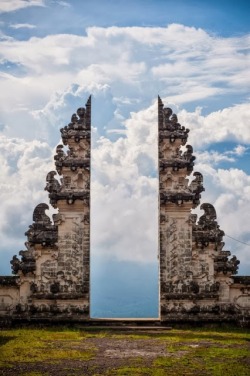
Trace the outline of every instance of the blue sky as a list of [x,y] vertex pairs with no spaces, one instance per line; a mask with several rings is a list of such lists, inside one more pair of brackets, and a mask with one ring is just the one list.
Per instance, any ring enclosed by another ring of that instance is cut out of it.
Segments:
[[[2,15],[2,20],[7,23],[26,23],[28,20],[37,26],[37,30],[21,30],[18,37],[24,39],[31,35],[44,36],[50,33],[71,33],[82,35],[85,28],[98,25],[103,27],[114,26],[165,26],[170,23],[180,23],[190,26],[200,27],[209,31],[223,36],[227,36],[249,32],[249,3],[245,0],[233,1],[235,0],[212,0],[208,1],[192,0],[107,0],[103,1],[97,0],[74,0],[70,1],[44,1],[44,7],[37,7],[33,6],[20,9],[16,12],[7,12]],[[13,30],[13,36],[17,35]]]
[[[48,200],[44,190],[46,173],[53,168],[53,155],[59,139],[59,129],[68,122],[73,112],[87,100],[89,94],[93,93],[93,103],[92,252],[92,260],[103,260],[92,264],[96,281],[106,276],[99,266],[112,261],[108,282],[111,287],[116,276],[111,271],[123,266],[132,280],[136,273],[144,278],[151,278],[153,285],[157,286],[157,208],[157,152],[156,145],[157,115],[156,98],[159,93],[165,104],[177,112],[180,123],[191,129],[189,143],[193,145],[197,159],[195,169],[203,173],[206,190],[203,195],[203,202],[210,202],[216,207],[219,224],[227,235],[250,245],[249,215],[250,211],[250,174],[249,33],[249,1],[236,1],[120,0],[112,1],[90,0],[76,1],[36,0],[1,0],[0,5],[0,127],[1,198],[0,229],[1,238],[0,253],[0,274],[10,274],[9,260],[23,248],[24,234],[31,222],[33,208],[39,203]],[[241,260],[240,274],[250,274],[249,246],[225,237],[226,247]],[[143,283],[138,283],[134,290],[141,291]],[[124,288],[124,277],[118,284]],[[148,265],[152,265],[150,276]]]

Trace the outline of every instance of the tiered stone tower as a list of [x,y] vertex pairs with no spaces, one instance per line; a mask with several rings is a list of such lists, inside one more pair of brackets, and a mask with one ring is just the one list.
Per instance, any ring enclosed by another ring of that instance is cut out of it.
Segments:
[[45,188],[49,193],[50,202],[53,207],[58,209],[58,214],[53,215],[53,224],[45,212],[50,207],[46,204],[39,204],[34,211],[33,218],[34,222],[26,233],[28,240],[25,244],[28,250],[20,251],[21,261],[15,255],[11,263],[14,274],[19,275],[20,295],[17,309],[19,313],[34,314],[47,317],[51,315],[75,316],[80,314],[82,318],[89,318],[89,279],[90,257],[90,163],[91,141],[91,98],[89,98],[85,108],[78,108],[77,114],[73,114],[70,123],[61,130],[63,144],[57,146],[55,158],[56,171],[49,172],[46,179],[47,183]]
[[212,320],[218,318],[230,319],[237,316],[237,309],[244,307],[249,309],[249,296],[247,297],[247,289],[245,285],[245,293],[237,297],[236,291],[241,283],[241,288],[249,280],[238,277],[233,277],[237,272],[239,262],[235,256],[230,259],[230,252],[222,250],[224,245],[223,240],[224,233],[216,222],[216,211],[211,204],[203,203],[200,208],[205,212],[197,221],[197,215],[191,214],[191,210],[197,207],[200,203],[201,192],[204,191],[202,175],[198,172],[193,173],[193,179],[190,184],[188,177],[192,174],[195,159],[192,147],[188,144],[183,152],[181,147],[187,143],[189,130],[179,124],[177,117],[170,108],[165,108],[159,96],[158,100],[159,152],[159,247],[160,269],[160,307],[162,320]]

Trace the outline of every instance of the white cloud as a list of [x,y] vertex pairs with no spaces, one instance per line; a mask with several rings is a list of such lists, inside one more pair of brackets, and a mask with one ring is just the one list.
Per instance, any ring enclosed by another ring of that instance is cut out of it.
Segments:
[[235,160],[233,157],[229,157],[226,153],[224,154],[219,153],[215,151],[206,151],[199,153],[195,153],[195,155],[199,163],[208,163],[212,165],[221,163],[222,162],[235,162]]
[[26,240],[24,234],[28,227],[32,222],[32,216],[33,210],[37,204],[48,200],[47,195],[43,189],[45,185],[45,181],[47,173],[51,168],[53,164],[52,157],[52,151],[47,143],[36,141],[28,142],[22,139],[9,139],[0,134],[0,156],[1,172],[0,181],[1,201],[0,224],[1,250],[5,250],[7,257],[0,262],[7,268],[9,261],[13,255],[18,253]]
[[21,9],[32,6],[45,6],[44,0],[1,0],[0,5],[0,13],[16,11],[16,10]]
[[234,149],[233,151],[227,153],[233,154],[239,156],[243,156],[249,148],[242,145],[237,145]]
[[158,183],[157,178],[152,176],[156,171],[157,146],[156,141],[157,136],[156,127],[152,127],[152,123],[156,123],[156,105],[134,114],[125,123],[126,137],[120,138],[113,142],[103,137],[97,142],[97,147],[92,150],[92,164],[93,172],[92,201],[93,253],[99,255],[104,254],[111,255],[117,259],[144,262],[156,262],[157,254],[157,208],[158,204],[157,199]]
[[[95,180],[92,185],[92,245],[91,250],[93,257],[98,256],[111,256],[121,260],[126,260],[138,262],[156,262],[157,258],[157,200],[155,200],[157,188],[157,181],[149,178],[137,178],[132,185],[130,178],[126,183],[119,183],[115,180],[109,180],[107,185],[97,183]],[[105,180],[104,175],[101,179]]]
[[[106,28],[94,27],[88,28],[86,36],[68,34],[50,35],[41,38],[33,37],[28,40],[21,40],[9,39],[1,41],[1,58],[5,61],[9,61],[20,66],[26,73],[14,83],[26,94],[28,85],[29,90],[35,87],[45,93],[47,84],[46,100],[48,101],[52,91],[64,89],[73,82],[83,85],[94,83],[112,85],[113,95],[117,98],[121,97],[142,98],[148,101],[158,92],[169,101],[178,104],[186,103],[206,98],[239,92],[246,93],[248,89],[249,66],[247,60],[246,49],[248,45],[248,38],[244,36],[233,38],[218,38],[200,29],[173,24],[165,28],[120,27],[110,27]],[[14,78],[10,75],[7,82],[12,82]],[[16,100],[15,95],[11,104]]]
[[23,28],[32,29],[36,28],[36,25],[25,23],[21,23],[17,24],[11,24],[10,27],[14,29],[18,29]]
[[71,4],[69,2],[57,0],[56,2],[55,0],[55,3],[63,7],[69,8],[70,6],[71,8]]
[[[212,167],[213,167],[220,164],[221,162],[225,162],[232,163],[236,164],[238,156],[239,157],[243,157],[247,152],[248,154],[249,147],[248,147],[241,145],[237,145],[231,150],[227,150],[223,152],[220,152],[212,150],[199,151],[195,152],[196,162],[196,163],[201,164],[209,164],[211,168]],[[202,142],[200,142],[199,147],[203,147],[204,146]]]
[[190,141],[195,147],[199,148],[213,143],[227,141],[232,141],[244,143],[250,143],[250,103],[244,103],[219,110],[205,116],[201,115],[201,109],[197,108],[195,112],[189,113],[185,110],[181,110],[178,115],[179,121],[191,130],[189,143]]

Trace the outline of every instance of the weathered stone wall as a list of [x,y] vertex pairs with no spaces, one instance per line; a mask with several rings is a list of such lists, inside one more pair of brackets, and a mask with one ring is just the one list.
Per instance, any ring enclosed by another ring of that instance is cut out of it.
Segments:
[[[203,176],[198,172],[193,173],[194,159],[192,146],[186,145],[188,137],[189,130],[179,124],[177,117],[170,108],[165,108],[160,98],[158,98],[159,156],[159,248],[160,270],[160,308],[162,321],[178,321],[241,320],[250,320],[250,304],[249,277],[235,277],[239,262],[235,256],[230,258],[231,252],[223,250],[224,244],[222,240],[224,233],[220,228],[216,220],[216,211],[211,204],[202,204],[200,208],[204,210],[204,214],[197,220],[197,215],[192,214],[190,210],[197,207],[200,203],[201,192],[203,191]],[[188,178],[192,173],[191,183]],[[184,144],[187,148],[182,152]]]
[[1,275],[0,280],[0,316],[6,315],[6,312],[10,312],[14,310],[15,310],[16,307],[20,300],[20,293],[18,281],[18,277],[13,277],[9,276],[3,277]]

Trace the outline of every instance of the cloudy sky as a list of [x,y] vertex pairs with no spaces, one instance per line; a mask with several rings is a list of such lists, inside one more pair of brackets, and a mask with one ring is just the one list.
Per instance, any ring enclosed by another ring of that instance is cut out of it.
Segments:
[[46,174],[52,169],[55,147],[60,141],[59,129],[68,123],[72,113],[86,102],[89,94],[93,94],[92,111],[93,115],[92,152],[92,258],[110,260],[114,263],[135,263],[139,265],[157,264],[157,143],[157,94],[161,96],[166,106],[172,107],[178,115],[180,123],[191,129],[189,143],[193,145],[196,158],[196,170],[204,174],[205,190],[202,201],[215,205],[220,226],[225,232],[226,247],[241,260],[240,274],[250,274],[250,117],[249,90],[250,85],[249,46],[249,6],[246,0],[199,1],[195,0],[76,0],[68,1],[46,0],[0,0],[0,62],[1,66],[0,115],[1,206],[0,219],[0,274],[10,274],[9,259],[23,248],[24,234],[32,220],[33,207],[48,199],[44,190]]

